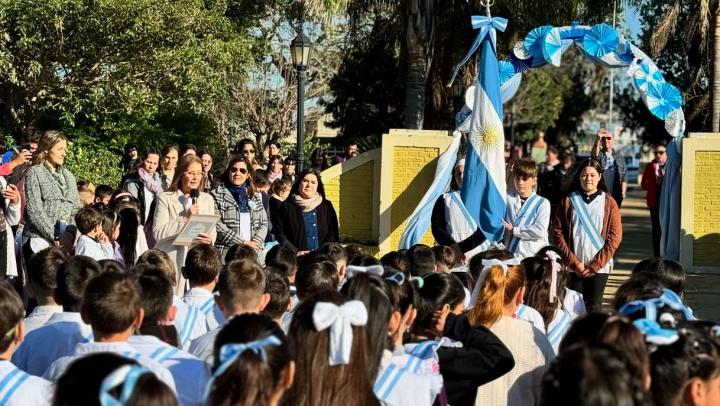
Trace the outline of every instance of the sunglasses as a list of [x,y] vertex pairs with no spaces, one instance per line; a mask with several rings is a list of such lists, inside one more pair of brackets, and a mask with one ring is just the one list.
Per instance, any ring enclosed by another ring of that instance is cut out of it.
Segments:
[[666,151],[664,150],[660,150],[662,151],[655,151],[655,154],[658,155],[662,155],[666,153]]
[[255,153],[255,150],[253,149],[249,150],[243,150],[242,153],[245,154]]
[[245,168],[231,167],[229,170],[229,172],[233,174],[239,172],[242,174],[247,174],[248,172],[249,171]]

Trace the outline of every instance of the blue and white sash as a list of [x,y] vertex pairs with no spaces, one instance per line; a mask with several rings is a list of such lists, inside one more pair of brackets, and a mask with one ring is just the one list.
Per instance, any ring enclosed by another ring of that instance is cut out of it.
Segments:
[[[468,237],[478,229],[478,225],[463,203],[459,191],[454,191],[446,193],[450,199],[449,203],[446,198],[447,210],[447,222],[451,229],[447,230],[452,234],[454,239],[458,242]],[[462,220],[457,218],[457,214],[461,214]],[[463,219],[465,224],[459,224]],[[461,230],[465,228],[468,230]]]
[[205,315],[210,315],[213,311],[213,307],[215,303],[214,298],[215,297],[212,297],[208,299],[201,305],[200,305],[198,309]]
[[[534,193],[533,193],[522,206],[513,222],[513,227],[525,226],[529,225],[532,220],[537,217],[538,211],[542,203],[543,198]],[[516,253],[519,245],[520,239],[512,235],[509,242],[508,247],[511,252]]]
[[4,377],[0,382],[0,405],[6,405],[15,392],[17,391],[30,376],[24,372],[19,369],[14,369]]
[[198,318],[199,312],[200,311],[196,308],[190,305],[186,306],[187,310],[183,323],[181,331],[178,333],[180,341],[181,347],[183,347],[190,341],[192,333]]
[[568,312],[564,310],[560,310],[561,312],[560,319],[549,329],[547,334],[548,340],[557,353],[558,348],[561,341],[564,336],[568,330],[570,326],[573,319]]
[[157,349],[150,354],[148,357],[160,363],[163,363],[173,357],[180,352],[180,350],[171,346],[164,346]]
[[402,368],[391,363],[389,363],[378,377],[374,385],[373,391],[379,400],[385,402],[392,393],[402,376],[406,371]]
[[600,251],[604,245],[604,240],[601,235],[601,229],[598,228],[599,224],[594,224],[586,204],[584,202],[579,192],[575,191],[570,193],[569,195],[573,208],[574,212],[593,246],[598,251]]

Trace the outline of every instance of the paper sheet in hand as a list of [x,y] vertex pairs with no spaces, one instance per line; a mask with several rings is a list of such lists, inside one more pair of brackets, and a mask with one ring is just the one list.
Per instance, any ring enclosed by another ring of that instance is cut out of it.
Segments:
[[174,241],[173,245],[187,246],[192,245],[193,239],[197,237],[197,235],[203,233],[207,234],[217,223],[220,219],[220,216],[214,215],[205,215],[197,214],[192,216],[185,224],[181,231]]

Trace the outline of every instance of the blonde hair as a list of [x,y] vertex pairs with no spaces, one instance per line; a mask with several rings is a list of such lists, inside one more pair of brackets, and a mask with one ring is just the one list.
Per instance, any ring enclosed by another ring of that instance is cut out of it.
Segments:
[[59,131],[52,130],[50,131],[46,131],[40,138],[38,142],[38,147],[32,161],[32,165],[37,165],[45,163],[47,159],[48,152],[57,144],[62,141],[68,142],[67,138]]
[[511,304],[517,294],[525,285],[525,274],[522,266],[508,266],[506,273],[500,265],[494,265],[486,271],[476,305],[471,310],[469,314],[469,320],[472,325],[482,325],[489,328],[491,326],[501,318],[505,306]]

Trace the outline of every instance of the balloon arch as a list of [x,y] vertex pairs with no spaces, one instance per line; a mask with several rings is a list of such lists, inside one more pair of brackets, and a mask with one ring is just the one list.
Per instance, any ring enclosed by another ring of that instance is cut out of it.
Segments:
[[[625,68],[634,86],[639,92],[643,101],[654,116],[664,121],[667,132],[674,138],[683,134],[685,126],[681,92],[674,86],[666,82],[661,72],[651,58],[627,39],[618,34],[613,27],[603,23],[590,26],[574,23],[570,26],[558,27],[547,25],[536,28],[529,32],[523,41],[516,43],[508,57],[498,63],[502,103],[506,103],[514,97],[520,86],[523,74],[534,68],[542,67],[548,64],[559,67],[563,53],[574,44],[588,59],[595,63],[611,69]],[[473,89],[467,89],[466,105],[457,115],[457,124],[460,131],[466,130],[469,125],[473,99]]]

